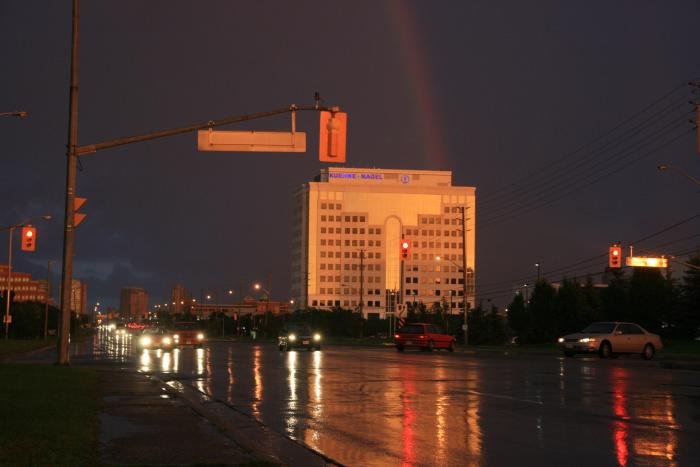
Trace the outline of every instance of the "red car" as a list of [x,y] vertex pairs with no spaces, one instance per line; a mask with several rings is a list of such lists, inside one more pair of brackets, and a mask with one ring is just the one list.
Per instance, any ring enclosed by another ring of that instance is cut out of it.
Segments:
[[422,323],[409,323],[398,330],[394,337],[395,344],[397,351],[403,352],[406,347],[414,347],[429,351],[436,349],[446,349],[453,353],[455,346],[455,340],[454,336],[444,333],[437,325]]
[[206,336],[196,323],[192,322],[176,322],[172,331],[174,346],[192,345],[196,347],[202,347],[206,341]]

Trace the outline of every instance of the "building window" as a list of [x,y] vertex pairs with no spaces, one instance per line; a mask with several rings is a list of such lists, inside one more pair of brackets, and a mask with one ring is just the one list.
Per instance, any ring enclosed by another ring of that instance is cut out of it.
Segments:
[[324,215],[321,216],[321,221],[324,222],[326,221],[326,216]]
[[326,233],[326,229],[325,227],[321,227],[321,233],[324,234]]
[[327,205],[326,203],[322,203],[321,205],[321,209],[327,209]]
[[341,204],[335,204],[336,210],[341,210]]

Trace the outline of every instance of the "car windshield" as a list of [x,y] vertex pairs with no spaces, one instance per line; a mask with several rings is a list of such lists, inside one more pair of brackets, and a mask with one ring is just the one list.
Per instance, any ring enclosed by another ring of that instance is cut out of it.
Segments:
[[176,330],[191,331],[198,330],[196,323],[183,322],[181,323],[176,323],[174,326]]
[[595,334],[608,334],[612,333],[617,323],[611,323],[605,322],[603,323],[594,323],[588,326],[580,332],[582,333]]
[[423,334],[425,328],[421,325],[407,325],[400,329],[399,329],[398,333],[401,334]]

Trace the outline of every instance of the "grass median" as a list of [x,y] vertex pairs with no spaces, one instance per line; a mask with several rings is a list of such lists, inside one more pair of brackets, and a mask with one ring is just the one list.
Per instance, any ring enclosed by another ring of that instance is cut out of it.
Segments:
[[2,425],[0,432],[0,465],[95,465],[99,464],[98,451],[98,422],[97,415],[99,399],[96,373],[91,369],[38,364],[0,364],[0,418]]

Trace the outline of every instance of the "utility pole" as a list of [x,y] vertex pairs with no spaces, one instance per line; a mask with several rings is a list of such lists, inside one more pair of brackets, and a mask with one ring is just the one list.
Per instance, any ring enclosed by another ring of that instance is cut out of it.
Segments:
[[58,345],[58,365],[69,365],[69,344],[71,304],[71,289],[73,273],[74,238],[74,207],[77,173],[78,104],[79,64],[79,0],[73,0],[72,7],[72,37],[69,106],[69,114],[67,158],[65,211],[61,293],[61,315]]
[[465,346],[468,345],[468,320],[467,281],[468,277],[467,268],[467,254],[466,231],[465,209],[468,209],[464,206],[459,207],[461,211],[463,255],[462,261],[463,285],[463,304],[464,322],[463,326],[464,338],[464,342]]
[[363,274],[364,266],[363,262],[364,258],[364,249],[360,249],[360,286],[359,309],[361,316],[364,317],[363,310]]
[[47,341],[48,329],[48,320],[49,302],[51,298],[51,265],[52,261],[50,259],[47,264],[47,294],[45,304],[45,309],[44,332],[44,340]]

